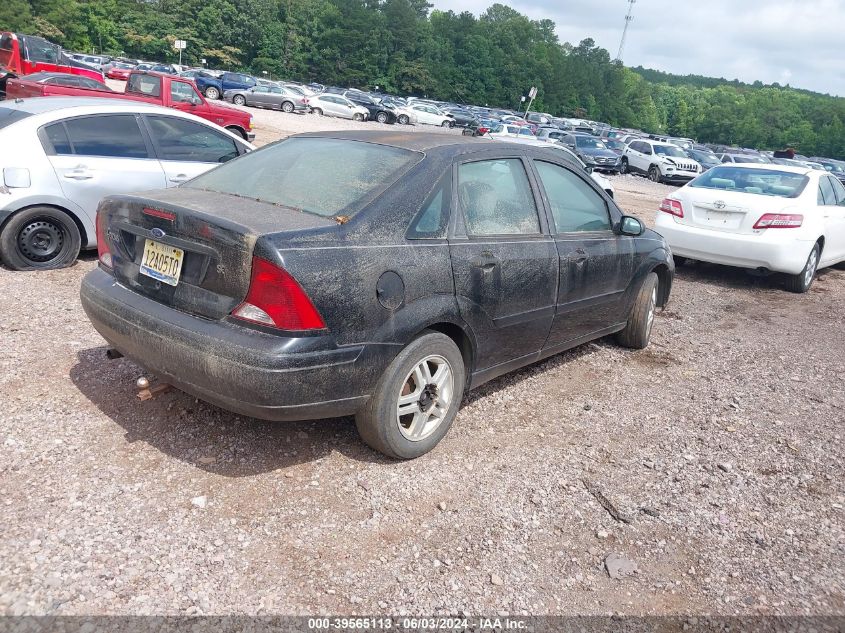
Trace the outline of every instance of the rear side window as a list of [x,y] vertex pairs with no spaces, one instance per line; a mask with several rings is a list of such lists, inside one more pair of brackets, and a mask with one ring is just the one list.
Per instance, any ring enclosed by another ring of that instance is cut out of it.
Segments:
[[527,176],[521,159],[498,159],[461,164],[458,169],[458,202],[463,213],[468,233],[474,236],[536,234],[540,232],[538,214]]
[[162,160],[213,163],[222,163],[238,156],[238,147],[233,139],[205,125],[175,117],[155,115],[146,117],[153,141]]
[[127,85],[126,91],[154,97],[161,97],[161,82],[160,78],[155,76],[142,74],[132,74],[129,78]]
[[80,155],[121,158],[148,158],[148,151],[136,119],[134,115],[106,115],[77,118],[64,121],[65,129],[75,155]]
[[836,200],[833,188],[829,178],[825,176],[819,179],[818,205],[836,205]]
[[294,138],[250,153],[194,179],[189,186],[193,188],[215,191],[253,199],[326,217],[351,216],[395,182],[412,165],[423,158],[420,153],[394,147],[344,139],[320,138]]
[[551,207],[556,231],[560,233],[598,231],[610,230],[611,226],[607,206],[601,196],[579,177],[563,167],[550,163],[539,161],[535,163]]
[[64,123],[58,122],[45,127],[44,132],[48,146],[44,145],[45,152],[52,155],[69,155],[73,154],[73,150],[64,127]]
[[836,201],[835,204],[838,206],[845,206],[845,188],[839,180],[833,177],[829,177],[830,182],[833,188],[834,193]]
[[451,185],[451,170],[444,177],[429,197],[412,223],[407,235],[408,239],[429,239],[445,237],[449,216],[449,203],[450,197],[449,192]]

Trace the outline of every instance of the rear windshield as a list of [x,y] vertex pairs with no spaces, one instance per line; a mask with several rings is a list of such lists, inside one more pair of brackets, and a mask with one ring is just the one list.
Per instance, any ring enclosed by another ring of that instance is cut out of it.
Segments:
[[32,115],[31,113],[15,109],[0,107],[0,130]]
[[408,150],[358,141],[324,138],[293,138],[240,157],[194,179],[187,186],[193,188],[235,195],[326,217],[339,216],[351,216],[395,182],[410,165],[419,161],[423,155]]
[[723,166],[713,168],[690,182],[688,186],[700,188],[728,190],[787,198],[796,198],[801,194],[809,180],[806,176],[772,169],[753,169]]

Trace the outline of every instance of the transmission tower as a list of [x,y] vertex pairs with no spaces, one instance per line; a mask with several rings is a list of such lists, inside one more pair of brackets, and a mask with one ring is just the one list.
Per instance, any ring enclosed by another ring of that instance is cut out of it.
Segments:
[[616,58],[616,61],[622,62],[624,49],[628,28],[633,18],[633,7],[637,0],[628,0],[629,6],[625,19],[625,24],[618,51]]

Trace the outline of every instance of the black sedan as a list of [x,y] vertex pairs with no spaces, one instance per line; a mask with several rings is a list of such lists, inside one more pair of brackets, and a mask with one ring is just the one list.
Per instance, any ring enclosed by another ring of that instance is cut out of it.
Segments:
[[298,420],[353,415],[365,443],[395,458],[414,458],[432,449],[452,426],[465,391],[503,374],[597,338],[613,334],[624,347],[643,348],[648,344],[656,308],[668,303],[674,272],[672,257],[663,238],[620,210],[583,170],[560,152],[536,147],[437,134],[378,132],[301,134],[235,159],[174,189],[104,198],[97,215],[99,267],[84,277],[81,293],[83,306],[94,327],[117,350],[184,391],[234,412],[274,420]]
[[385,104],[377,103],[370,96],[360,92],[351,90],[343,93],[345,97],[354,103],[367,109],[369,113],[368,119],[372,121],[376,121],[380,123],[393,124],[397,122],[398,117],[396,113]]

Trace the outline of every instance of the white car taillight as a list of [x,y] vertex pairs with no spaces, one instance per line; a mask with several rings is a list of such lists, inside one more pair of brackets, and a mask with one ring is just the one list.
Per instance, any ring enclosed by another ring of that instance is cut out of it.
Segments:
[[677,200],[667,198],[660,204],[659,210],[669,214],[680,218],[684,218],[684,210],[681,202]]
[[754,225],[752,229],[781,228],[797,228],[802,226],[803,220],[803,215],[799,214],[786,214],[768,213],[761,216]]

